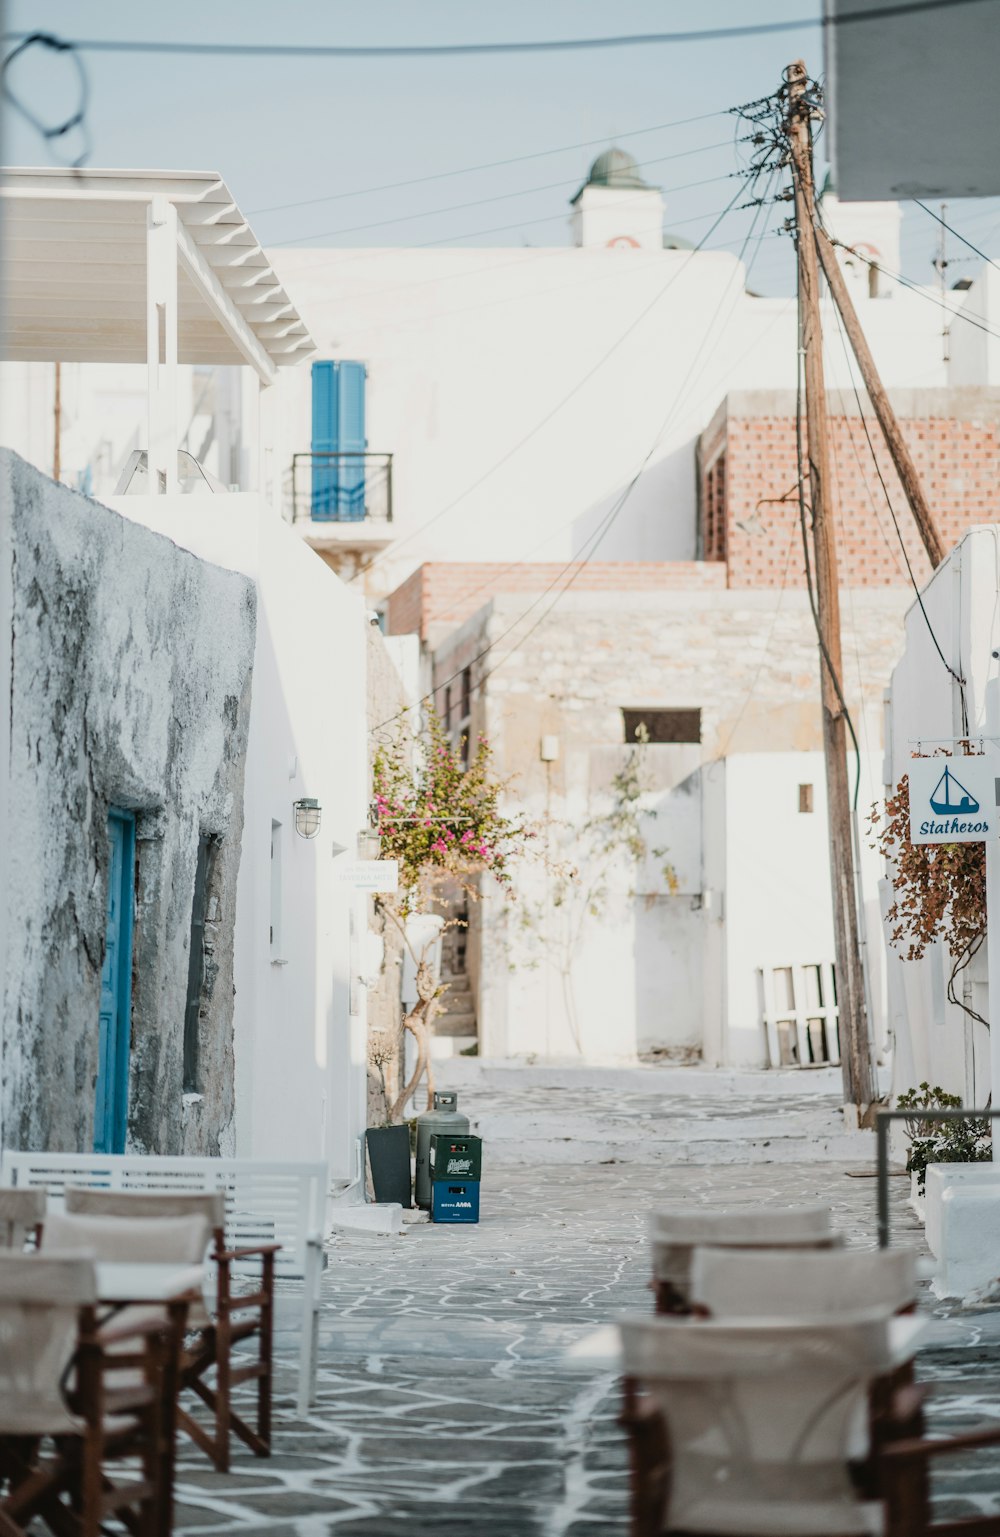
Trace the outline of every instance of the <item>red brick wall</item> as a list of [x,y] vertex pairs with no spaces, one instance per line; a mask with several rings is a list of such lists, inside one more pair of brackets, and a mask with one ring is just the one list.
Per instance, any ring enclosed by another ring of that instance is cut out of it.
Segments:
[[[795,495],[796,463],[794,419],[775,417],[728,417],[724,430],[702,454],[701,517],[706,559],[726,559],[730,588],[804,586],[804,571]],[[1000,424],[986,421],[915,418],[900,423],[945,544],[950,549],[968,527],[1000,517]],[[852,587],[907,585],[908,580],[897,537],[859,417],[830,417],[832,491],[841,585]],[[869,421],[869,430],[916,578],[922,582],[931,572],[916,527],[875,420]],[[725,489],[724,542],[721,537],[716,507],[720,479]],[[753,519],[760,525],[750,533],[736,525]],[[719,456],[724,454],[724,475],[719,476]],[[792,493],[786,503],[774,501]]]
[[581,569],[565,567],[565,563],[523,563],[508,567],[500,563],[433,562],[424,564],[388,597],[388,634],[419,632],[425,638],[430,625],[456,629],[497,594],[540,593],[552,586],[553,597],[565,585],[574,570],[576,574],[569,591],[583,592],[665,591],[719,589],[726,587],[725,566],[707,562],[590,562]]

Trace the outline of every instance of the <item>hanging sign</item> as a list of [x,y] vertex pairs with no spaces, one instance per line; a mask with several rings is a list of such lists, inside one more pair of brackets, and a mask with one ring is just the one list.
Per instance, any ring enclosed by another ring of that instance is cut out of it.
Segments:
[[914,759],[909,765],[910,841],[915,844],[983,842],[997,838],[1000,833],[1000,757],[988,754],[966,757]]
[[340,882],[353,885],[357,889],[378,892],[390,893],[398,890],[398,860],[357,860],[351,863],[336,866],[337,877]]

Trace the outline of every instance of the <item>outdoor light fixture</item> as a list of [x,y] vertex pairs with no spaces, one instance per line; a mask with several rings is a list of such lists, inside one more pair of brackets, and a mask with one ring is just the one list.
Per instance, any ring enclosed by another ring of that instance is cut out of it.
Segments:
[[300,798],[294,802],[295,826],[297,833],[304,838],[309,839],[315,838],[320,830],[322,809],[320,803],[315,798]]

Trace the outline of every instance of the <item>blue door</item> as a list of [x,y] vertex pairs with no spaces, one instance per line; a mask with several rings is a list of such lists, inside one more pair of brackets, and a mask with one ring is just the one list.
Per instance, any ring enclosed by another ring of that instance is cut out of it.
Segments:
[[94,1150],[99,1153],[121,1153],[125,1150],[131,1022],[132,929],[135,852],[134,814],[111,807],[108,820],[109,860],[105,954],[101,978],[99,1030],[99,1054],[94,1126]]
[[314,456],[312,470],[311,516],[315,521],[359,521],[365,516],[365,451],[367,446],[365,413],[366,369],[363,363],[348,361],[322,361],[312,364],[312,452]]

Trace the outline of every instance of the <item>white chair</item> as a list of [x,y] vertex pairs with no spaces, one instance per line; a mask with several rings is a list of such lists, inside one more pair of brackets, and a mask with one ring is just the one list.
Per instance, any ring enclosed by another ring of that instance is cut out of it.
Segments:
[[643,1390],[664,1434],[657,1456],[651,1457],[649,1435],[637,1441],[638,1459],[633,1465],[635,1501],[644,1512],[644,1523],[633,1526],[636,1533],[705,1533],[752,1537],[804,1537],[804,1533],[837,1537],[883,1531],[879,1507],[860,1500],[852,1482],[850,1466],[859,1420],[863,1423],[868,1385],[891,1364],[886,1316],[854,1314],[825,1325],[627,1317],[621,1325],[625,1371]]
[[695,1248],[690,1269],[690,1303],[696,1311],[720,1318],[761,1318],[821,1321],[858,1310],[900,1313],[914,1308],[917,1298],[916,1254],[910,1249],[864,1251],[840,1249],[829,1252],[750,1250],[734,1254],[731,1248]]
[[832,1249],[843,1241],[832,1225],[832,1214],[826,1207],[801,1205],[792,1207],[708,1208],[686,1206],[656,1210],[650,1219],[657,1312],[664,1313],[685,1313],[690,1306],[690,1267],[694,1249],[705,1246],[735,1249]]
[[298,1412],[304,1416],[314,1399],[321,1281],[325,1258],[323,1247],[329,1172],[326,1164],[225,1158],[86,1154],[39,1154],[7,1150],[0,1156],[0,1185],[23,1189],[40,1189],[48,1192],[49,1209],[61,1209],[64,1187],[92,1187],[109,1191],[157,1193],[224,1193],[226,1205],[226,1245],[235,1257],[232,1270],[254,1272],[255,1260],[238,1257],[267,1243],[281,1245],[275,1259],[275,1277],[303,1281],[302,1318],[297,1404]]

